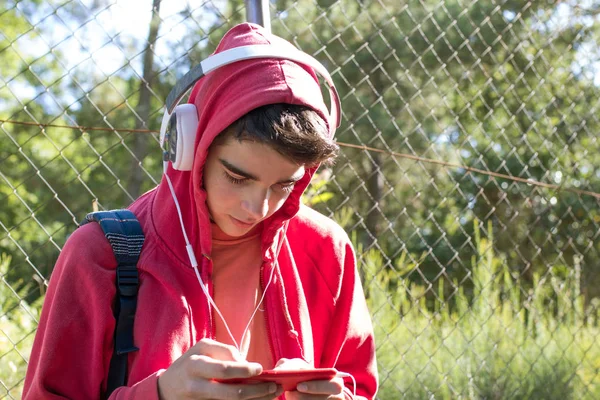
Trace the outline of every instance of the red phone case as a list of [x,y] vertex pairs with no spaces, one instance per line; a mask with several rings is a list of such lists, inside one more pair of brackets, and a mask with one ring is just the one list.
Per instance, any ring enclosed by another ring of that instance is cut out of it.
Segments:
[[323,368],[319,369],[293,370],[265,370],[259,375],[247,378],[241,378],[218,380],[219,382],[226,383],[242,383],[247,384],[267,382],[274,382],[280,385],[282,385],[285,391],[291,391],[296,390],[297,383],[315,380],[330,380],[336,376],[337,370],[333,368]]

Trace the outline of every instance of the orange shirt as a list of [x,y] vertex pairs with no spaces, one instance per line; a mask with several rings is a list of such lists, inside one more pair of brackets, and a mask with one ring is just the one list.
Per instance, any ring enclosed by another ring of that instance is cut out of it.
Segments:
[[[274,365],[268,341],[265,312],[262,304],[250,322],[252,314],[258,305],[262,295],[260,276],[262,262],[261,251],[261,225],[247,234],[238,238],[229,236],[219,229],[216,224],[212,223],[212,232],[213,248],[212,252],[214,300],[222,314],[242,353],[248,361],[258,362],[266,369],[272,369]],[[216,341],[235,346],[221,318],[214,312]],[[242,343],[242,335],[249,322],[250,325]]]

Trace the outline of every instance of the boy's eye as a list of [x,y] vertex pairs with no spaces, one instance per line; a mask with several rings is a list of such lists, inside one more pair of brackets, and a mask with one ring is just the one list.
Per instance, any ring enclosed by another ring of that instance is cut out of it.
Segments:
[[281,189],[283,191],[287,193],[292,192],[295,184],[295,182],[291,182],[289,183],[279,184],[279,186]]
[[[239,178],[233,175],[226,171],[223,171],[225,176],[227,180],[229,180],[232,184],[239,185],[243,184],[249,181],[249,179],[244,177]],[[278,184],[277,183],[275,187],[285,193],[291,193],[293,190],[296,182],[288,182],[286,183],[282,183]]]
[[241,184],[248,180],[246,179],[248,178],[238,178],[233,176],[226,172],[225,173],[226,178],[232,183],[235,184]]

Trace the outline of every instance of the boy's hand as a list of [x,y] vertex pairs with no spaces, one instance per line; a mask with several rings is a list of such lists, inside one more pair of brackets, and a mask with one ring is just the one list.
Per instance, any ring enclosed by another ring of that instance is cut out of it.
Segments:
[[[286,400],[344,400],[345,396],[343,392],[344,388],[344,383],[342,378],[334,378],[330,380],[318,380],[299,383],[296,391],[286,392]],[[279,370],[313,369],[313,367],[303,360],[298,358],[292,359],[287,359],[283,358],[278,361],[274,369]]]
[[202,339],[172,364],[158,379],[158,388],[160,400],[190,399],[199,400],[209,399],[213,400],[230,399],[251,400],[271,400],[281,395],[283,391],[281,387],[273,383],[247,384],[227,384],[214,381],[214,379],[243,378],[254,376],[262,373],[262,366],[257,363],[253,363],[243,360],[234,347],[209,339]]

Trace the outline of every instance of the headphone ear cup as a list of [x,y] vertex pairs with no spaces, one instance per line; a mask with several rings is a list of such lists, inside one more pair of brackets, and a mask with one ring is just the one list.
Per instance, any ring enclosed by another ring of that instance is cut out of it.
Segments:
[[195,138],[198,125],[198,119],[196,107],[192,104],[184,104],[176,107],[173,113],[176,115],[176,132],[177,137],[176,142],[175,160],[172,160],[173,168],[180,171],[191,171],[194,157],[194,152]]

